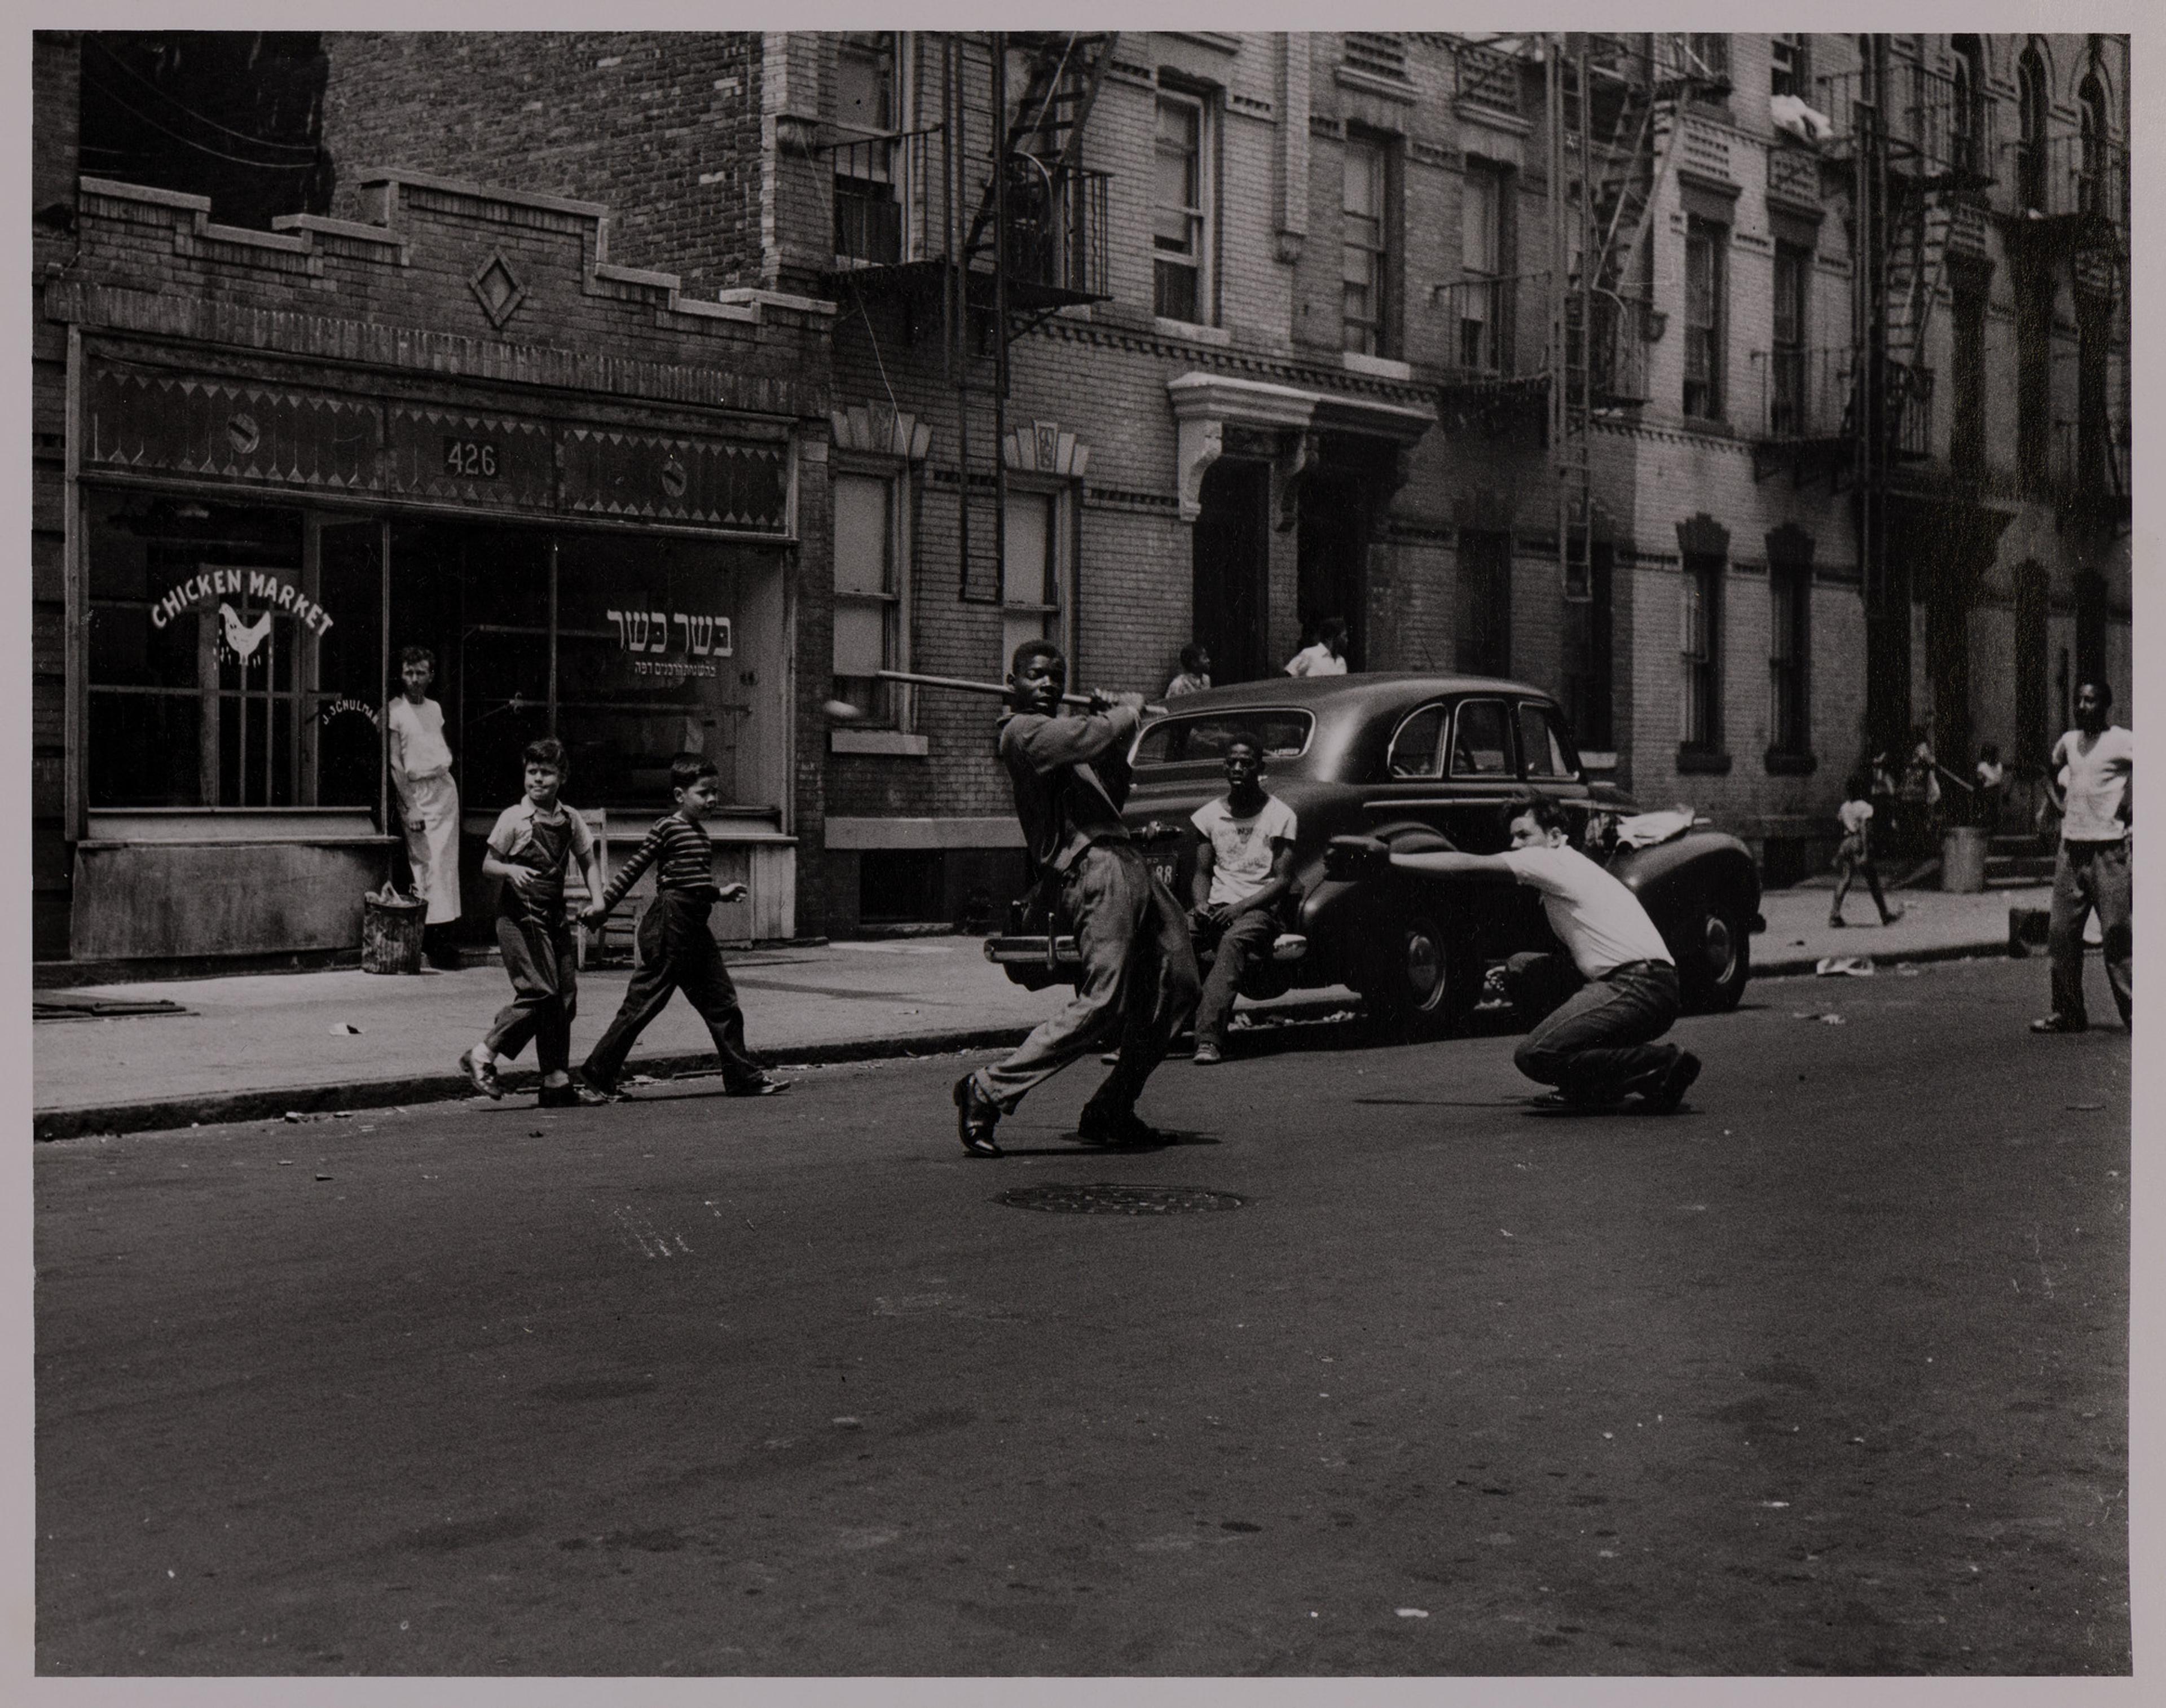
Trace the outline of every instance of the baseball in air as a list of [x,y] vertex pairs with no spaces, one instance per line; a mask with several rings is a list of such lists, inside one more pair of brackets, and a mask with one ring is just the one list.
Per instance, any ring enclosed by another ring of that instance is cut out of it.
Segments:
[[839,722],[857,721],[862,715],[858,708],[848,702],[830,698],[823,703],[823,714],[830,720]]

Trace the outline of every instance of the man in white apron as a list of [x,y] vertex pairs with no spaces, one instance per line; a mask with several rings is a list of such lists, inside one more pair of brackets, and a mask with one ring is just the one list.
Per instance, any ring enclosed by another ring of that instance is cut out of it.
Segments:
[[431,965],[456,966],[458,961],[446,928],[461,916],[458,850],[460,814],[457,787],[451,773],[452,755],[443,737],[443,709],[427,695],[434,676],[434,654],[425,647],[406,647],[401,652],[402,693],[389,702],[386,717],[389,767],[415,888],[426,904],[424,947]]

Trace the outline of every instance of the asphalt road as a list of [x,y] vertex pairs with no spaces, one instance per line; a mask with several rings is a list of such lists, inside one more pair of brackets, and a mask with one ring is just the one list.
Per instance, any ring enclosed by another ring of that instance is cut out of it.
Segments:
[[[1302,1048],[1314,1034],[1213,1071],[1169,1063],[1144,1103],[1182,1142],[1146,1154],[1083,1151],[1065,1135],[1098,1070],[1072,1069],[1008,1123],[1005,1161],[968,1160],[952,1136],[953,1059],[817,1070],[781,1100],[724,1101],[709,1080],[614,1108],[545,1114],[513,1103],[49,1144],[37,1150],[38,1668],[46,1674],[1429,1674],[2125,1673],[2130,1665],[2126,1526],[2127,1039],[2031,1039],[2042,968],[1976,961],[1871,979],[1762,981],[1741,1013],[1677,1029],[1709,1064],[1686,1111],[1667,1119],[1530,1114],[1503,1036],[1417,1047]],[[1010,1206],[1001,1193],[1095,1183],[1186,1189],[1181,1212],[1081,1214]]]

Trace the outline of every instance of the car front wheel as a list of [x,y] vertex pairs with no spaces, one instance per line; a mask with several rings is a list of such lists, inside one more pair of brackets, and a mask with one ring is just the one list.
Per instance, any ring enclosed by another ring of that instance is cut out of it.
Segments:
[[1750,976],[1750,926],[1745,914],[1732,902],[1717,901],[1707,904],[1683,949],[1680,968],[1685,1006],[1694,1012],[1728,1012],[1738,1007]]

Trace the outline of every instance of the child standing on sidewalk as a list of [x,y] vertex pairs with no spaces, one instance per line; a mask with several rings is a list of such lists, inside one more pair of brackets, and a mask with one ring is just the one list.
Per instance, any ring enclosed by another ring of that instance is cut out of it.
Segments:
[[423,947],[430,964],[441,969],[459,965],[448,931],[461,912],[458,843],[460,817],[458,792],[452,775],[453,757],[443,737],[444,715],[441,706],[428,695],[434,677],[435,657],[428,648],[409,645],[401,650],[402,692],[389,701],[386,714],[389,769],[415,888],[426,904]]
[[1870,851],[1870,825],[1875,812],[1867,797],[1869,785],[1864,778],[1854,775],[1846,785],[1845,800],[1836,816],[1843,833],[1833,863],[1837,879],[1828,923],[1831,928],[1846,925],[1841,910],[1855,875],[1863,875],[1883,927],[1903,917],[1899,908],[1891,910],[1883,896],[1877,869]]
[[496,1061],[515,1056],[531,1036],[542,1074],[540,1106],[552,1108],[601,1100],[574,1086],[569,1076],[570,1028],[576,1009],[577,945],[565,913],[564,879],[567,865],[576,859],[590,896],[600,889],[600,867],[591,834],[580,815],[559,799],[567,769],[563,745],[552,738],[531,742],[524,750],[525,798],[503,811],[490,834],[481,867],[484,875],[501,880],[495,931],[515,994],[483,1040],[462,1055],[459,1066],[478,1090],[494,1098],[502,1096]]
[[660,819],[598,897],[581,914],[582,923],[598,927],[650,864],[657,866],[657,898],[640,920],[637,933],[640,960],[617,1014],[580,1069],[581,1092],[598,1099],[619,1098],[618,1080],[630,1050],[640,1034],[666,1007],[674,991],[681,988],[705,1020],[722,1065],[726,1092],[730,1096],[769,1096],[786,1089],[790,1081],[769,1076],[746,1048],[742,1007],[707,922],[714,902],[741,900],[748,891],[740,882],[717,887],[712,880],[711,846],[703,822],[719,799],[716,766],[700,755],[684,752],[673,759],[670,775],[676,810]]

